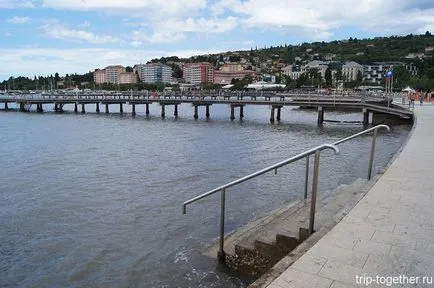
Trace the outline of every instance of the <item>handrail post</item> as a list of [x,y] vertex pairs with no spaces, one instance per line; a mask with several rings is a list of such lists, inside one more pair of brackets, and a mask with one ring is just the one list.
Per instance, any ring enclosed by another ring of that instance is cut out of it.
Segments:
[[218,258],[219,262],[224,263],[225,261],[224,242],[224,234],[225,210],[225,195],[226,189],[222,189],[221,196],[221,206],[220,225],[220,250],[219,248]]
[[309,166],[310,162],[310,158],[309,154],[306,158],[306,167],[305,180],[305,184],[304,199],[307,199],[308,190],[309,174]]
[[376,145],[377,131],[379,129],[375,129],[373,135],[371,150],[369,163],[368,172],[368,180],[370,180],[372,175],[373,163],[374,156],[375,152]]
[[310,211],[309,230],[309,235],[313,234],[314,230],[315,211],[316,207],[316,201],[318,184],[319,166],[320,155],[320,151],[318,149],[315,153],[314,169],[313,176],[312,188],[311,207]]

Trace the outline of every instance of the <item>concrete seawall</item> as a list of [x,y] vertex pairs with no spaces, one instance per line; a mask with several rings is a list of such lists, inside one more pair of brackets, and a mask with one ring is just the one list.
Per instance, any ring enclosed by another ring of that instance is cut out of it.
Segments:
[[274,271],[279,271],[278,267],[292,265],[272,281],[273,276],[260,279],[251,286],[254,287],[285,288],[292,287],[322,287],[326,288],[349,287],[426,287],[431,286],[434,268],[434,245],[431,241],[434,237],[434,182],[431,175],[434,171],[434,105],[415,107],[417,122],[406,145],[384,174],[373,186],[361,201],[335,226],[327,232],[315,234],[297,249],[299,254],[306,252],[291,265],[291,253],[276,265]]

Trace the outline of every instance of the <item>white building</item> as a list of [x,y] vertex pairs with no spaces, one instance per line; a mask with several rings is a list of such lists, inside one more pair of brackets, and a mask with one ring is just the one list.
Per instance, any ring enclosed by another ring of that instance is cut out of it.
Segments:
[[384,76],[386,72],[391,66],[390,64],[376,64],[372,65],[364,65],[363,68],[363,81],[371,82],[371,83],[379,85],[385,76]]
[[300,77],[302,73],[300,67],[297,65],[289,65],[281,69],[283,75],[289,76],[291,79],[296,80]]
[[325,78],[325,74],[326,70],[328,67],[328,63],[323,61],[315,60],[308,63],[304,66],[301,68],[301,72],[307,72],[307,73],[312,69],[317,69],[320,74],[321,74],[322,78]]
[[353,81],[357,80],[357,76],[359,72],[363,75],[363,66],[353,61],[348,61],[350,62],[346,62],[342,67],[342,74],[344,81]]

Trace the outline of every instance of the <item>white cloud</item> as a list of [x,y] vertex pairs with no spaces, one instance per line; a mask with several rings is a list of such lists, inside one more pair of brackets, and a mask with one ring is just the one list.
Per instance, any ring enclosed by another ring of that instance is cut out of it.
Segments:
[[278,30],[294,35],[303,35],[307,38],[316,39],[327,39],[331,37],[336,29],[348,26],[355,27],[370,32],[385,33],[393,31],[399,34],[406,33],[410,30],[414,33],[424,27],[429,27],[433,24],[434,16],[432,9],[434,5],[434,1],[422,0],[418,1],[408,0],[395,1],[391,0],[293,0],[276,0],[272,1],[264,0],[220,0],[209,8],[216,16],[225,13],[230,13],[240,18],[240,22],[247,27],[258,27],[262,29],[269,29]]
[[222,33],[227,32],[233,29],[237,26],[237,19],[234,17],[228,17],[223,19],[209,19],[201,18],[196,20],[192,18],[189,18],[183,21],[179,20],[169,20],[159,23],[156,27],[160,29],[165,31],[186,32],[214,33]]
[[91,26],[89,22],[86,20],[80,25],[79,26],[79,27],[84,28],[89,28]]
[[101,11],[118,14],[122,14],[131,16],[142,17],[146,15],[149,17],[163,19],[169,16],[174,16],[187,15],[196,11],[206,8],[206,0],[172,0],[168,1],[154,0],[86,0],[41,0],[44,7],[59,9],[90,11]]
[[[7,79],[11,76],[23,76],[32,77],[35,75],[49,75],[57,72],[63,75],[67,73],[85,73],[100,68],[115,64],[120,64],[125,66],[140,63],[140,49],[108,49],[98,48],[76,49],[52,49],[44,48],[30,47],[28,48],[22,48],[0,49],[0,81]],[[143,57],[144,61],[156,58],[171,56],[188,57],[196,55],[211,54],[222,52],[217,50],[183,50],[175,51],[155,50],[153,51],[143,51]]]
[[121,39],[106,35],[97,35],[91,32],[80,30],[71,29],[61,24],[49,25],[48,24],[43,26],[44,31],[45,35],[51,38],[66,40],[73,41],[84,41],[93,44],[98,44],[117,43],[121,41]]
[[0,0],[0,8],[5,9],[27,8],[33,8],[35,7],[33,3],[32,2],[34,1],[16,0]]
[[[184,20],[174,19],[169,19],[156,23],[151,27],[145,24],[143,29],[135,30],[131,33],[131,38],[134,43],[141,43],[145,42],[154,43],[170,43],[187,39],[186,33],[204,33],[211,34],[228,32],[234,29],[237,25],[237,19],[234,17],[228,17],[223,19],[210,19],[200,18],[198,19],[188,18]],[[151,29],[154,32],[150,32]]]
[[6,20],[7,23],[16,24],[26,24],[30,22],[31,20],[31,18],[27,17],[21,17],[15,16],[15,17],[7,19]]

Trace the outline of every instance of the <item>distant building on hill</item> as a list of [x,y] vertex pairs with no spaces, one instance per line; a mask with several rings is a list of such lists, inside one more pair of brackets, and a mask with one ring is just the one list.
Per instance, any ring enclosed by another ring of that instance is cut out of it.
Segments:
[[379,85],[384,77],[385,74],[387,70],[391,68],[392,64],[388,63],[377,63],[379,64],[365,65],[363,67],[363,81],[370,82],[373,84],[375,84]]
[[353,61],[349,61],[342,65],[342,74],[344,81],[353,81],[357,80],[357,77],[359,73],[359,71],[362,76],[363,74],[363,66],[360,64]]
[[289,65],[281,69],[283,75],[288,76],[293,80],[297,80],[301,75],[302,74],[300,66],[296,65]]
[[243,70],[241,71],[214,71],[214,78],[213,82],[217,84],[230,84],[233,78],[234,79],[242,79],[247,76],[251,76],[253,80],[257,79],[258,75],[258,73],[254,71],[248,70]]
[[326,70],[328,67],[328,63],[323,61],[315,60],[308,63],[304,66],[301,68],[301,72],[308,72],[312,69],[317,69],[317,70],[321,75],[322,79],[323,77],[324,79]]
[[227,63],[225,64],[224,64],[221,70],[221,71],[226,72],[236,72],[243,71],[243,65],[239,63]]

